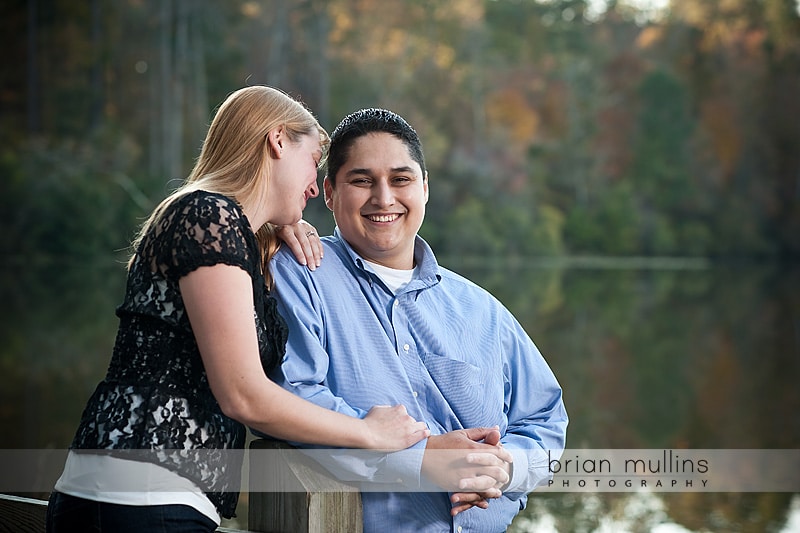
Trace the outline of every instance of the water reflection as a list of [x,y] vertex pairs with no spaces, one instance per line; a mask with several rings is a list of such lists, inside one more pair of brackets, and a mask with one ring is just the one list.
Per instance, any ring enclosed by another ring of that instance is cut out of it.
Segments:
[[612,533],[688,533],[692,532],[795,533],[800,530],[800,496],[783,493],[771,493],[709,494],[705,493],[659,494],[648,493],[618,494],[606,493],[585,495],[569,494],[553,498],[549,496],[530,498],[528,507],[514,522],[507,533],[579,533],[583,532]]
[[[516,315],[544,353],[562,383],[571,420],[567,446],[577,448],[800,448],[800,273],[770,266],[682,269],[547,268],[534,264],[479,265],[442,261],[493,292]],[[38,266],[3,266],[0,288],[4,316],[0,324],[0,448],[63,448],[69,445],[84,403],[105,371],[117,324],[114,309],[123,296],[124,270],[121,262],[68,264],[53,262]],[[635,495],[622,493],[586,494],[534,494],[526,511],[515,521],[513,532],[546,530],[548,522],[555,531],[609,531],[609,519],[627,520],[626,531],[655,531],[658,524],[672,523],[686,531],[782,531],[792,504],[792,494],[710,494],[702,493]]]
[[121,299],[124,282],[123,265],[112,261],[65,263],[53,261],[38,265],[3,266],[0,279],[0,296],[3,318],[0,322],[0,398],[3,406],[0,413],[0,448],[64,448],[69,445],[85,402],[105,372],[118,323],[114,311]]
[[[555,269],[521,265],[486,267],[465,265],[453,266],[494,293],[515,313],[547,358],[562,383],[571,420],[567,445],[571,448],[800,448],[800,285],[800,276],[796,270],[762,266],[685,269]],[[788,493],[711,494],[695,492],[679,494],[534,494],[527,510],[515,521],[513,531],[654,531],[671,523],[675,528],[660,531],[797,531],[800,499]],[[794,523],[787,523],[793,508]]]

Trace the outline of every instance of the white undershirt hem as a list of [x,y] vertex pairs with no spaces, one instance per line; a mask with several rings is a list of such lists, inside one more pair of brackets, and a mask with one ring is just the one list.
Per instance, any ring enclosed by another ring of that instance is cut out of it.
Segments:
[[124,459],[107,455],[88,453],[77,453],[69,451],[63,472],[55,485],[55,490],[65,494],[90,500],[116,504],[145,506],[150,505],[172,505],[177,504],[188,505],[220,525],[221,519],[215,507],[199,487],[188,479],[162,466],[153,463]]

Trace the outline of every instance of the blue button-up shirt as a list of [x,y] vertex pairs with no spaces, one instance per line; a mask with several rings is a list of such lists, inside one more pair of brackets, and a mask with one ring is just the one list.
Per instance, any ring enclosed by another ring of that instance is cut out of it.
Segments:
[[[511,313],[493,296],[470,281],[438,265],[432,251],[422,238],[416,237],[415,252],[418,276],[394,295],[371,268],[342,238],[337,229],[334,235],[323,239],[325,256],[320,267],[313,272],[298,264],[289,251],[281,250],[271,263],[280,310],[290,326],[286,357],[273,378],[289,390],[317,404],[353,416],[363,417],[372,406],[403,404],[413,418],[426,422],[433,435],[466,428],[499,426],[504,447],[514,455],[512,480],[503,497],[491,500],[488,509],[472,508],[451,518],[449,495],[439,491],[362,492],[365,531],[462,532],[503,532],[526,503],[526,493],[549,479],[547,458],[559,456],[564,447],[567,417],[559,384],[537,348]],[[409,485],[420,482],[420,468],[426,440],[414,446],[418,453],[381,454],[379,460],[354,460],[352,455],[331,453],[324,464],[342,480],[376,483],[399,482]]]

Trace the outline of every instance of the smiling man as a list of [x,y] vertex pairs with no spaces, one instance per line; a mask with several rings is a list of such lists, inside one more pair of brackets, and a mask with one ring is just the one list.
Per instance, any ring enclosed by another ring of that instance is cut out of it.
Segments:
[[[335,178],[327,177],[324,183],[326,203],[333,212],[339,231],[352,248],[365,260],[393,269],[410,270],[414,268],[414,254],[415,236],[423,221],[428,195],[428,181],[420,166],[411,156],[403,141],[389,133],[373,132],[353,139],[348,158],[339,169]],[[339,161],[329,161],[331,170],[338,165]],[[338,151],[335,157],[339,159]]]
[[369,483],[401,483],[405,489],[392,492],[362,491],[364,531],[489,533],[504,531],[525,504],[527,492],[548,481],[547,456],[559,456],[564,447],[567,419],[560,386],[538,349],[508,310],[490,294],[463,277],[438,265],[431,249],[417,233],[424,218],[429,189],[421,143],[415,131],[399,115],[382,109],[365,109],[347,116],[332,133],[324,190],[326,204],[333,212],[337,227],[333,236],[323,238],[325,258],[314,272],[299,266],[290,254],[279,251],[272,263],[279,308],[290,326],[287,353],[274,378],[287,389],[322,406],[360,417],[374,404],[404,404],[412,417],[426,422],[432,435],[410,450],[382,455],[378,460],[356,461],[350,454],[331,451],[323,464],[341,479]]

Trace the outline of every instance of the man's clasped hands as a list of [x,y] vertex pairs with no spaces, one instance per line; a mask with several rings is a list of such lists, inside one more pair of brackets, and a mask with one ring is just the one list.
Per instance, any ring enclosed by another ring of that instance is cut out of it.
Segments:
[[453,516],[472,507],[488,508],[490,499],[501,497],[503,488],[510,482],[513,462],[512,455],[501,445],[499,427],[491,428],[474,428],[452,431],[444,434],[429,436],[422,464],[422,471],[426,478],[440,487],[452,492],[450,499],[453,506],[450,512]]

